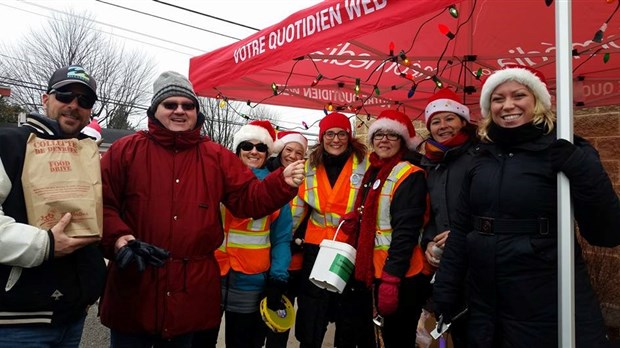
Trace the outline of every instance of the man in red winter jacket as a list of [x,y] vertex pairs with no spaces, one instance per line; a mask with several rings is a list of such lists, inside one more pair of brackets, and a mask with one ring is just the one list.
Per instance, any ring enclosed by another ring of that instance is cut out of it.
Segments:
[[[219,269],[213,253],[222,244],[223,236],[220,209],[221,202],[237,216],[258,218],[267,215],[280,208],[294,197],[303,178],[303,161],[299,161],[282,170],[277,170],[260,182],[235,154],[200,133],[205,117],[199,110],[199,104],[190,82],[177,72],[163,72],[155,82],[152,103],[148,111],[148,131],[137,132],[114,143],[101,160],[104,203],[104,232],[102,242],[106,256],[110,259],[107,282],[100,308],[101,322],[111,329],[112,346],[150,346],[165,342],[176,347],[190,347],[193,332],[211,330],[214,345],[221,315]],[[148,264],[142,271],[139,263],[130,264],[121,269],[115,260],[117,253],[133,239],[167,250],[170,256],[159,268]]]

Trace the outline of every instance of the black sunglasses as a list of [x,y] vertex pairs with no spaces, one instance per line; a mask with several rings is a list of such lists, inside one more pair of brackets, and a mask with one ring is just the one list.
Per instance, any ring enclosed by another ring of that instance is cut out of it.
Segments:
[[181,108],[185,111],[190,111],[195,109],[195,107],[196,107],[194,103],[187,103],[167,102],[163,102],[162,104],[165,109],[170,110],[176,110],[180,104]]
[[80,94],[69,91],[51,90],[49,94],[54,94],[56,99],[57,100],[62,103],[67,104],[71,103],[75,98],[77,98],[79,106],[86,109],[92,109],[96,101],[96,97],[89,95]]
[[250,142],[244,141],[245,142],[241,142],[239,146],[241,150],[246,151],[251,151],[255,147],[257,151],[262,153],[266,153],[268,151],[268,147],[266,144],[262,143],[254,144]]

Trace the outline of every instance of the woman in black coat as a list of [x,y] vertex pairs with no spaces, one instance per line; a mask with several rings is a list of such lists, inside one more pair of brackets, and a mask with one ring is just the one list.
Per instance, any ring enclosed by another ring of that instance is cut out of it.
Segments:
[[[451,219],[454,214],[468,166],[472,158],[471,148],[476,142],[475,127],[470,122],[470,115],[469,108],[463,104],[457,94],[446,88],[435,93],[428,101],[425,111],[426,126],[431,134],[425,143],[425,154],[420,163],[427,172],[427,182],[431,206],[430,221],[425,227],[421,244],[428,262],[434,267],[438,267],[450,230]],[[453,344],[457,348],[467,347],[466,338],[466,320],[464,316],[451,326],[451,336]],[[464,291],[460,302],[464,304]]]
[[[441,314],[446,323],[460,310],[457,305],[463,286],[467,285],[469,313],[468,341],[469,347],[558,347],[557,174],[562,171],[569,180],[575,215],[581,233],[590,244],[612,248],[620,244],[620,203],[595,149],[582,138],[575,137],[575,143],[555,139],[555,116],[551,111],[551,99],[542,75],[536,71],[522,67],[512,67],[497,71],[488,78],[482,89],[480,103],[483,118],[477,131],[483,142],[475,147],[476,153],[467,172],[456,214],[436,278],[433,296],[437,315]],[[574,261],[576,347],[608,347],[603,320],[598,302],[592,289],[580,248],[576,242]]]

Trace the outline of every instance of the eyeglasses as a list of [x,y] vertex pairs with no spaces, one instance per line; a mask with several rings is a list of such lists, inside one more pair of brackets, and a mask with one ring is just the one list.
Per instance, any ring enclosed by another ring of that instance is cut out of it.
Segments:
[[262,153],[266,153],[268,151],[268,147],[266,144],[262,143],[254,144],[250,142],[244,141],[245,142],[241,142],[239,146],[241,150],[246,151],[252,151],[253,148],[256,148],[257,151]]
[[328,131],[324,133],[324,137],[327,139],[334,139],[335,136],[339,137],[338,138],[338,139],[343,140],[347,138],[348,134],[348,133],[344,131],[334,132],[332,131]]
[[170,110],[177,110],[178,106],[181,105],[181,108],[185,111],[190,111],[195,109],[195,107],[196,107],[194,103],[187,103],[167,102],[163,102],[162,104],[165,109]]
[[400,135],[392,133],[388,133],[376,132],[373,136],[373,140],[381,140],[385,138],[383,137],[387,137],[387,139],[391,141],[395,141],[399,139],[400,137]]
[[96,96],[79,94],[69,91],[50,90],[49,94],[54,94],[56,99],[57,100],[62,103],[67,104],[71,103],[76,97],[78,101],[78,105],[82,108],[88,109],[92,109],[96,100]]

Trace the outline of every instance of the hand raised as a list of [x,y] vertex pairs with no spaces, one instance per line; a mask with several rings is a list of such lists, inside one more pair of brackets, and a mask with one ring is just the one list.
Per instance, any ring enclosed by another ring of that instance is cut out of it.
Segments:
[[65,213],[57,224],[53,226],[50,230],[52,232],[54,239],[54,257],[62,257],[68,255],[81,248],[87,245],[98,242],[101,238],[99,236],[89,237],[82,237],[76,238],[68,236],[64,231],[66,227],[70,222],[72,217],[70,213]]
[[290,164],[284,169],[283,174],[286,183],[293,187],[299,187],[303,181],[305,177],[304,160],[299,160]]

